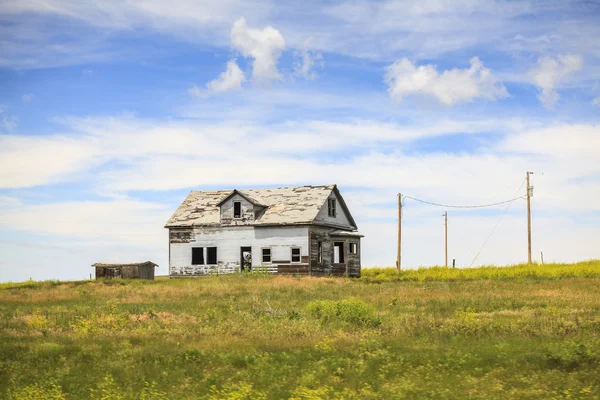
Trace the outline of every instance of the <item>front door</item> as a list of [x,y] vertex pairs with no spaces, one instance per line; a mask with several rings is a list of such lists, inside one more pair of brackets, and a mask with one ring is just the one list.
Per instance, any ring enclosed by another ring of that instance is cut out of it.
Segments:
[[251,247],[241,247],[240,254],[240,261],[241,271],[250,271],[252,266],[252,256]]
[[344,263],[344,243],[342,242],[334,242],[333,263],[336,264]]

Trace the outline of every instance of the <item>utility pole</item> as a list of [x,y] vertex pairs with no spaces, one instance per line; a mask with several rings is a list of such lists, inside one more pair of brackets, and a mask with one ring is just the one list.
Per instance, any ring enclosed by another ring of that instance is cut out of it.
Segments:
[[531,247],[531,216],[530,199],[532,195],[533,189],[530,185],[530,175],[534,173],[527,170],[526,177],[527,193],[526,197],[527,203],[527,218],[528,240],[528,264],[532,264]]
[[402,208],[402,197],[401,193],[398,193],[398,232],[397,253],[397,269],[399,273],[401,270],[401,230]]
[[445,267],[448,267],[448,215],[447,210],[444,214],[445,220]]

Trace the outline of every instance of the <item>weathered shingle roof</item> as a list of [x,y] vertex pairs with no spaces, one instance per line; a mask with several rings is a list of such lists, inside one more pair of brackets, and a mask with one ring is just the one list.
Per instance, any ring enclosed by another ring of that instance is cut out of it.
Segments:
[[154,263],[149,261],[144,261],[146,262],[130,263],[111,263],[101,262],[93,264],[92,263],[92,267],[117,268],[124,267],[142,266],[149,265],[156,267],[158,267],[158,265]]
[[[266,207],[265,211],[259,214],[253,225],[282,225],[309,224],[313,221],[333,190],[337,190],[335,185],[324,185],[322,186],[310,186],[237,190],[242,194],[251,199],[255,202]],[[209,225],[218,225],[220,221],[219,203],[233,193],[230,189],[223,191],[192,191],[168,221],[165,227]]]

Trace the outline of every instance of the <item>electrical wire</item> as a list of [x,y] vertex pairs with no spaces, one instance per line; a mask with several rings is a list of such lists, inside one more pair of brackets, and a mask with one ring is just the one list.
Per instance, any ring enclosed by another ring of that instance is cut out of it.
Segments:
[[[522,195],[524,196],[515,197],[509,200],[494,203],[479,205],[451,205],[436,203],[419,199],[411,196],[403,196],[401,197],[414,200],[425,204],[437,206],[447,208],[459,208],[468,209],[481,208],[492,207],[509,203],[511,203],[516,200],[520,199],[524,199],[527,195]],[[522,183],[521,186],[522,188]]]
[[[486,239],[484,243],[474,258],[471,264],[470,264],[469,268],[472,267],[488,242],[489,240],[507,212],[511,205],[514,200],[518,199],[518,197],[516,197],[511,201],[509,203],[503,213]],[[524,179],[519,188],[515,193],[515,196],[521,189],[524,183],[525,183],[525,179]]]

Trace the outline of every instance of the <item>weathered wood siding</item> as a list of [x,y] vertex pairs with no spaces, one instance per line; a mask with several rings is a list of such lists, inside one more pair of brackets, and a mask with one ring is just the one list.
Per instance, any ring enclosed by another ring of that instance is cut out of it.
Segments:
[[[169,272],[172,277],[201,275],[211,273],[231,273],[240,271],[240,247],[252,247],[252,262],[253,268],[263,267],[274,273],[308,274],[309,270],[308,227],[266,227],[244,226],[225,226],[221,227],[202,227],[170,229],[170,249]],[[211,265],[192,265],[192,247],[217,247],[217,264]],[[291,247],[300,247],[301,263],[295,263],[291,262]],[[271,248],[271,262],[263,265],[262,258],[262,248]]]
[[[360,277],[361,269],[361,251],[360,238],[354,237],[329,236],[334,229],[316,226],[311,226],[310,231],[310,274],[314,276],[322,276],[326,275],[341,276],[345,275],[353,277]],[[340,242],[344,243],[344,263],[334,263],[334,242]],[[355,243],[357,246],[357,254],[350,254],[350,243]],[[319,241],[321,245],[322,252],[321,261],[319,261]]]
[[95,274],[96,278],[100,278],[111,279],[115,278],[124,279],[145,279],[154,280],[154,266],[150,265],[146,265],[144,266],[134,266],[112,267],[95,267]]

